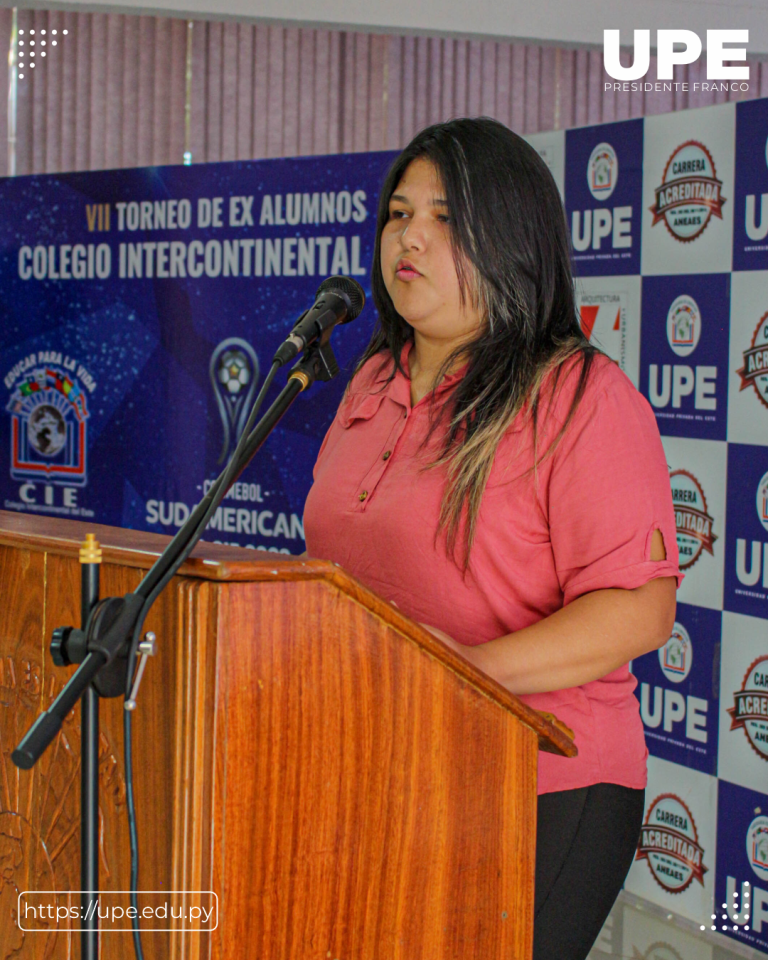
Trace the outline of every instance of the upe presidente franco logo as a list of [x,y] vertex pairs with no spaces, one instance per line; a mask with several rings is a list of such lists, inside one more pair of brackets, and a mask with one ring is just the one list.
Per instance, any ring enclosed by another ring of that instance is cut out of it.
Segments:
[[663,173],[661,184],[655,188],[655,202],[649,209],[653,214],[652,228],[662,220],[672,236],[681,243],[691,242],[703,233],[713,216],[722,220],[722,208],[727,199],[722,196],[722,182],[718,179],[713,158],[706,147],[698,141],[689,140],[677,147],[668,160]]
[[667,316],[667,337],[669,345],[675,354],[682,357],[690,355],[695,349],[699,341],[702,327],[701,312],[695,300],[687,295],[681,295],[676,298],[671,305]]
[[587,178],[589,189],[593,197],[601,202],[611,196],[618,181],[619,167],[617,153],[610,144],[604,142],[597,145],[593,150],[589,159],[587,171]]
[[682,893],[695,879],[704,886],[704,874],[709,870],[704,864],[704,851],[699,842],[697,828],[691,812],[685,803],[673,793],[659,795],[650,806],[642,828],[635,860],[646,860],[653,877],[664,890],[672,894]]
[[741,378],[740,391],[752,386],[762,404],[768,408],[768,311],[760,319],[754,332],[750,347],[743,352],[744,367],[737,371]]
[[13,390],[5,410],[11,414],[11,477],[15,480],[34,480],[83,486],[87,481],[87,421],[89,416],[87,394],[93,392],[97,384],[83,365],[57,351],[40,351],[28,356],[14,366],[5,378],[6,387]]
[[734,692],[734,705],[727,710],[732,719],[730,730],[743,729],[751,747],[763,759],[768,761],[768,655],[757,658],[751,663],[744,676],[741,689]]
[[693,652],[691,639],[686,629],[681,623],[675,622],[672,632],[667,642],[658,652],[660,667],[666,678],[674,683],[682,683],[689,675],[692,664]]
[[746,835],[746,852],[751,866],[755,874],[762,880],[768,880],[768,816],[758,816],[751,822]]
[[708,512],[706,497],[702,486],[695,476],[687,470],[681,469],[669,472],[676,523],[677,539],[680,558],[680,570],[690,569],[705,551],[714,556],[713,544],[718,538],[713,532],[714,519]]
[[[607,28],[604,32],[604,67],[607,74],[619,83],[604,82],[604,88],[623,91],[680,89],[686,93],[689,89],[707,91],[749,90],[750,68],[746,66],[734,66],[726,61],[745,61],[747,54],[746,47],[726,47],[726,44],[749,43],[749,31],[738,29],[707,29],[706,81],[663,83],[635,83],[648,75],[651,59],[651,31],[647,29],[634,29],[634,55],[632,64],[621,64],[621,35],[619,30]],[[656,36],[656,81],[673,81],[675,67],[696,62],[702,53],[703,44],[698,34],[688,29],[659,29]]]

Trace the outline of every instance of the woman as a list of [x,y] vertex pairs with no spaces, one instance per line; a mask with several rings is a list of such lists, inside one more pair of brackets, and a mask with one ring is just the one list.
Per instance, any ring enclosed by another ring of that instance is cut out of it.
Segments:
[[678,568],[674,516],[664,455],[652,410],[616,365],[586,342],[576,318],[565,217],[556,185],[541,158],[526,142],[495,121],[462,119],[431,127],[419,134],[395,162],[382,188],[371,289],[381,319],[319,452],[304,517],[308,554],[336,561],[534,708],[552,712],[574,730],[580,756],[570,759],[540,754],[534,945],[535,960],[575,960],[586,957],[623,883],[632,860],[642,818],[647,754],[628,661],[666,643],[673,626]]

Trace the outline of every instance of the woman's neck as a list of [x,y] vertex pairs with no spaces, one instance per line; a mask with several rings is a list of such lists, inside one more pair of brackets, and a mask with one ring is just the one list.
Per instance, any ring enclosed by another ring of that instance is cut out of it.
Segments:
[[[413,406],[437,385],[435,380],[444,362],[449,356],[462,342],[461,338],[447,341],[427,339],[414,330],[414,345],[409,354],[408,360],[411,383],[411,401]],[[462,364],[462,360],[457,358],[446,373],[451,373]]]

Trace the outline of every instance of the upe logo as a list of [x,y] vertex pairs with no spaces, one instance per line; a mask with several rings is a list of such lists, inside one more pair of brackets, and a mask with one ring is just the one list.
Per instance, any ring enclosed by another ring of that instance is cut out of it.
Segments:
[[[49,356],[53,362],[30,366],[34,354],[17,366],[25,368],[10,397],[6,409],[11,415],[11,477],[15,480],[40,480],[83,486],[87,481],[87,421],[89,416],[84,379],[94,386],[91,376],[78,364],[68,359],[64,368],[61,354],[52,351],[37,356]],[[15,381],[15,370],[6,379],[6,383]]]
[[756,875],[763,880],[768,880],[768,816],[758,816],[751,822],[746,835],[746,851],[751,866]]
[[[707,80],[749,80],[749,66],[736,66],[726,65],[725,61],[746,60],[746,48],[725,47],[726,43],[749,43],[749,30],[730,30],[712,29],[707,31]],[[604,67],[609,76],[619,81],[633,81],[645,77],[650,67],[651,49],[650,29],[634,29],[634,59],[631,65],[622,65],[620,58],[620,30],[604,30]],[[657,33],[657,80],[673,80],[674,66],[694,63],[702,53],[701,38],[693,31],[681,29],[659,29]]]
[[674,300],[668,312],[667,319],[667,337],[669,345],[675,354],[682,357],[690,355],[695,349],[700,339],[702,324],[700,310],[695,300],[687,295],[681,295]]
[[675,622],[671,635],[667,642],[658,652],[660,667],[666,678],[672,682],[679,683],[685,680],[689,674],[692,664],[693,654],[691,638],[682,624]]
[[659,795],[651,804],[642,828],[635,860],[646,860],[654,878],[664,890],[673,894],[682,893],[695,879],[704,886],[704,874],[709,870],[703,863],[704,851],[699,843],[696,825],[689,808],[679,797],[671,793]]
[[706,147],[698,141],[690,140],[677,147],[670,157],[663,172],[661,184],[655,188],[655,202],[649,209],[653,214],[652,227],[662,220],[672,236],[680,242],[691,242],[701,235],[714,215],[722,220],[722,207],[726,200],[721,194],[722,182],[717,177],[715,165],[711,155]]
[[594,198],[598,200],[604,200],[611,196],[617,184],[619,171],[618,157],[613,147],[607,143],[599,143],[592,152],[587,166],[587,178],[590,191]]
[[259,363],[256,353],[247,341],[233,337],[220,342],[212,353],[209,364],[209,373],[223,427],[223,442],[218,464],[223,462],[239,440],[246,424],[259,375]]
[[[762,759],[768,760],[768,655],[757,658],[748,668],[743,680],[741,689],[734,693],[734,705],[727,710],[732,719],[730,730],[743,729],[752,748]],[[766,869],[768,869],[768,858],[766,858]]]
[[744,367],[737,371],[741,378],[740,391],[752,386],[763,405],[768,407],[768,311],[760,319],[754,332],[750,347],[743,352]]
[[680,570],[686,570],[693,566],[705,550],[714,557],[713,545],[718,538],[713,532],[713,517],[708,513],[707,502],[702,486],[692,473],[683,469],[670,472],[670,479],[675,515],[678,547],[680,558]]

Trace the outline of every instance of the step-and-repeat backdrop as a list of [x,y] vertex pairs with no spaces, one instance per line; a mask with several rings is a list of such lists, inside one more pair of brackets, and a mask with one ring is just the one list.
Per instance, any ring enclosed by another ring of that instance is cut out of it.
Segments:
[[[667,455],[684,579],[674,632],[663,649],[633,662],[650,756],[645,823],[627,889],[699,924],[768,952],[768,101],[753,101],[530,137],[559,182],[572,232],[580,314],[583,331],[619,363],[654,408]],[[22,177],[0,182],[0,359],[4,392],[0,422],[0,501],[5,509],[96,521],[169,534],[179,527],[230,454],[274,351],[329,273],[353,275],[368,289],[378,188],[392,153]],[[303,551],[302,509],[316,454],[351,368],[369,336],[375,315],[369,306],[358,321],[335,332],[334,343],[345,376],[302,395],[215,515],[205,539],[283,552]],[[699,943],[689,947],[691,960],[713,950]]]
[[[669,465],[683,580],[673,634],[663,648],[632,663],[650,757],[645,819],[636,859],[625,885],[628,890],[688,919],[768,952],[768,100],[758,100],[531,137],[559,181],[572,234],[582,328],[620,364],[654,409]],[[669,955],[701,960],[713,949],[684,937]],[[625,937],[624,955],[651,956]]]

